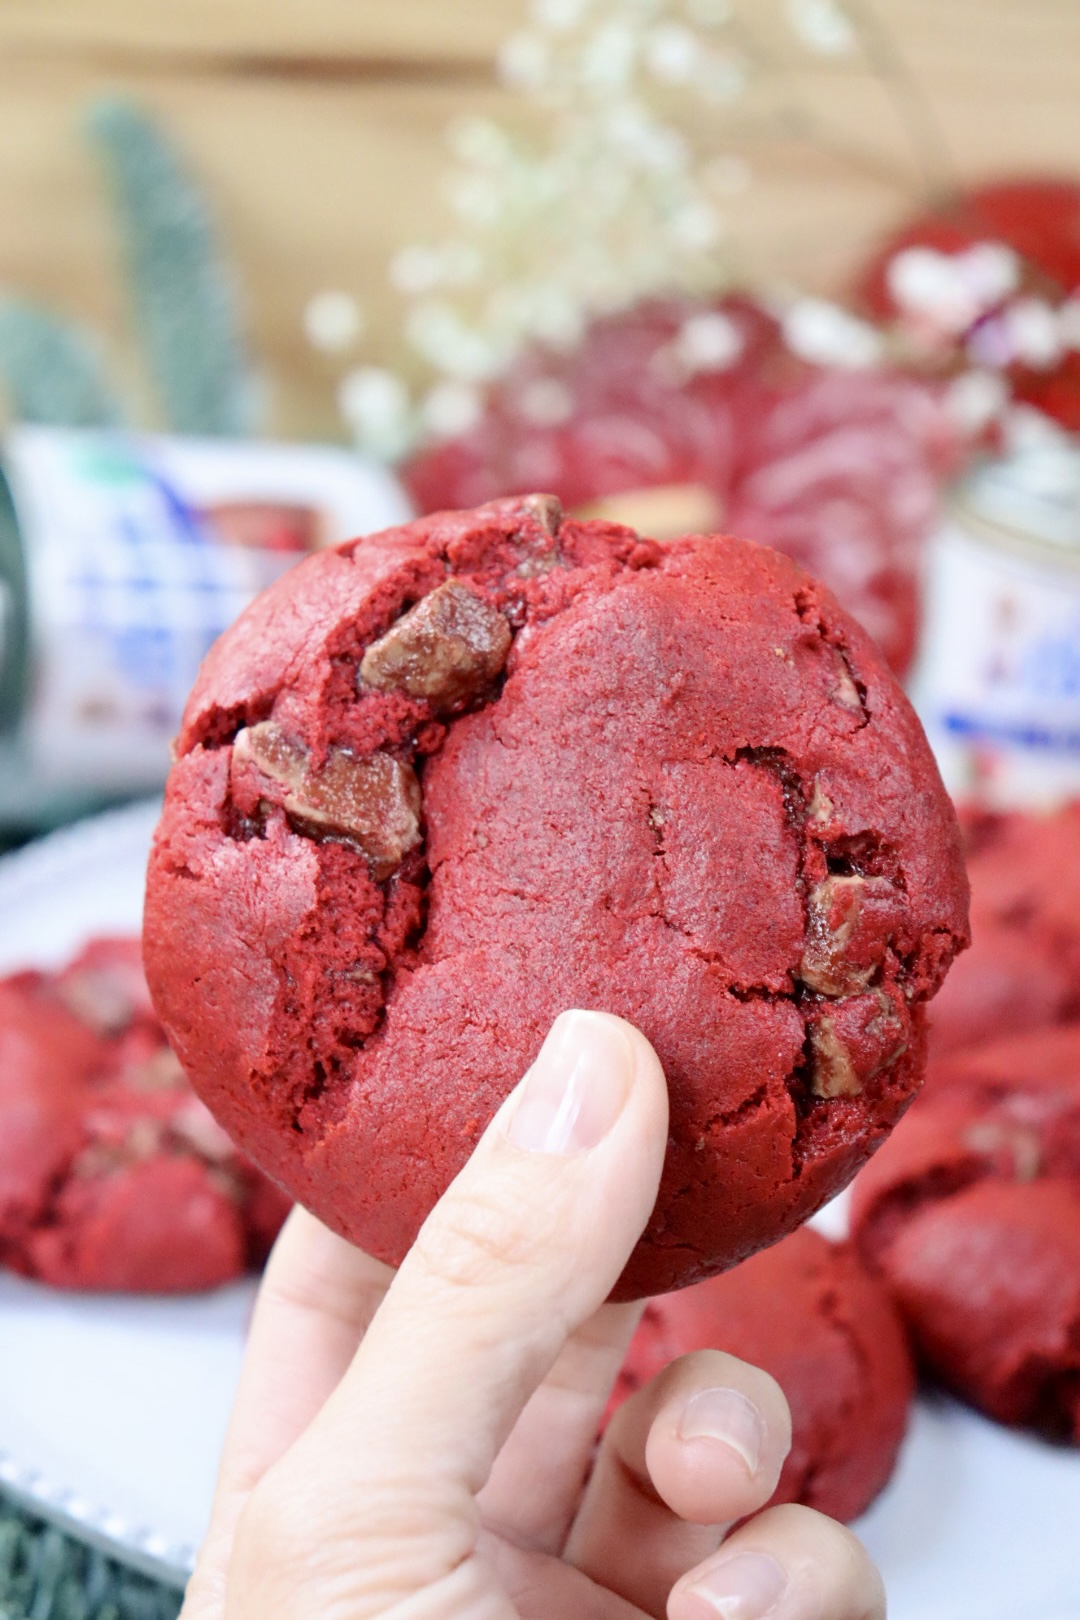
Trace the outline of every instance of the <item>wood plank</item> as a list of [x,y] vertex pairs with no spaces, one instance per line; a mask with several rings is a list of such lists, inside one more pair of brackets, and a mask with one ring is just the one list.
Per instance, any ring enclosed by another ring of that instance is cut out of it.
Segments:
[[305,60],[330,67],[344,59],[450,62],[491,58],[497,43],[526,9],[518,0],[392,0],[231,0],[81,0],[5,0],[0,9],[0,45],[63,52],[137,54],[158,59],[172,54],[193,59]]
[[[446,225],[439,189],[447,164],[441,131],[461,111],[490,111],[520,121],[522,108],[469,66],[523,10],[517,0],[476,0],[451,8],[445,0],[304,0],[263,0],[187,0],[180,6],[127,0],[2,0],[0,24],[0,286],[21,288],[70,311],[102,331],[131,370],[115,256],[97,176],[77,133],[80,110],[93,95],[120,88],[146,101],[176,139],[208,186],[243,281],[254,344],[267,363],[278,431],[323,434],[338,429],[333,390],[342,363],[314,355],[301,333],[302,310],[313,292],[341,286],[360,296],[370,328],[354,359],[401,362],[401,306],[386,281],[388,259],[403,242],[436,238]],[[783,75],[727,115],[692,117],[702,148],[743,156],[751,168],[753,184],[724,203],[735,260],[750,276],[828,288],[840,284],[874,235],[913,204],[923,184],[896,95],[853,65],[802,61],[785,49]],[[962,179],[1004,171],[1074,169],[1080,148],[1080,111],[1075,64],[1080,58],[1080,7],[1072,0],[874,0],[942,132],[949,168]],[[343,75],[316,69],[338,49],[369,69]],[[805,127],[777,131],[785,98],[801,107]],[[121,74],[100,55],[122,44],[136,55]],[[248,53],[248,68],[236,69],[212,53]],[[412,77],[409,61],[430,66]]]
[[[271,384],[287,379],[273,413],[278,430],[329,430],[336,425],[330,373],[302,336],[302,313],[309,296],[327,286],[348,286],[368,307],[372,334],[365,351],[369,359],[387,359],[398,343],[386,282],[386,261],[392,245],[427,233],[442,164],[438,135],[462,99],[457,91],[327,86],[314,95],[304,86],[256,83],[183,82],[146,76],[138,88],[207,182],[230,251],[240,272],[255,350],[266,357]],[[0,286],[25,290],[86,320],[124,348],[124,311],[108,214],[95,168],[78,135],[79,110],[94,96],[114,87],[105,77],[56,63],[15,71],[5,61],[0,75]]]

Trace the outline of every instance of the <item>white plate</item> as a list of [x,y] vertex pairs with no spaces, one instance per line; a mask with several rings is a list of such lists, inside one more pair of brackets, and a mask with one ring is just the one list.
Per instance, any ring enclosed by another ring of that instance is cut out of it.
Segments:
[[[0,1275],[0,1482],[43,1512],[158,1575],[182,1582],[205,1526],[217,1459],[241,1358],[253,1287],[245,1283],[184,1300],[66,1295]],[[1080,1456],[998,1428],[948,1400],[920,1398],[897,1473],[884,1495],[856,1527],[883,1570],[894,1620],[1080,1620]],[[141,805],[87,821],[0,860],[0,973],[25,964],[60,965],[93,933],[140,927],[143,869],[157,805]]]
[[[157,1576],[183,1583],[204,1530],[222,1436],[238,1373],[254,1287],[250,1281],[180,1300],[56,1292],[0,1272],[0,1483],[29,1504]],[[25,965],[60,966],[94,933],[139,931],[147,849],[160,806],[155,801],[94,817],[0,859],[0,974]]]

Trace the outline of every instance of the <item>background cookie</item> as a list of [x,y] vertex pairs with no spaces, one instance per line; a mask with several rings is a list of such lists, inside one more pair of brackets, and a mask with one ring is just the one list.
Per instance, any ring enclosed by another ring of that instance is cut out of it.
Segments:
[[488,387],[480,421],[458,437],[428,444],[403,470],[420,512],[470,505],[541,486],[555,492],[572,510],[611,502],[619,516],[656,534],[653,523],[673,524],[663,534],[724,527],[787,553],[824,581],[876,641],[894,670],[903,674],[914,652],[919,622],[918,578],[923,544],[937,516],[942,484],[960,459],[956,431],[933,391],[918,380],[886,369],[812,365],[788,346],[780,321],[758,301],[738,295],[717,299],[655,298],[593,321],[568,355],[543,345],[524,351],[503,379]]
[[831,1243],[805,1227],[726,1274],[681,1292],[649,1301],[618,1378],[611,1410],[679,1356],[701,1349],[722,1349],[770,1372],[785,1392],[792,1412],[792,1445],[772,1503],[798,1501],[845,1522],[855,1518],[868,1507],[891,1476],[905,1430],[914,1387],[913,1367],[902,1325],[886,1289],[867,1272],[850,1246]]
[[966,893],[953,814],[914,715],[870,641],[824,591],[778,554],[728,538],[688,539],[663,548],[615,525],[568,523],[549,496],[434,517],[306,560],[265,593],[212,650],[188,705],[149,870],[144,946],[153,998],[194,1085],[242,1147],[331,1226],[386,1260],[397,1262],[501,1100],[532,1061],[555,1015],[570,1005],[605,1008],[641,1025],[664,1061],[672,1100],[671,1140],[657,1208],[618,1288],[623,1296],[663,1291],[721,1270],[791,1229],[847,1180],[902,1112],[921,1076],[924,1008],[966,935]]
[[1070,804],[1052,813],[963,813],[961,819],[971,890],[972,947],[960,959],[930,1014],[931,1051],[941,1055],[1001,1036],[1080,1018],[1080,804]]
[[0,980],[0,1264],[59,1287],[174,1293],[217,1285],[262,1262],[288,1207],[280,1192],[241,1158],[201,1103],[193,1096],[154,1016],[141,967],[138,939],[96,939],[59,974],[27,972]]
[[937,371],[973,363],[988,365],[1007,378],[1012,398],[1031,404],[1073,432],[1080,430],[1080,357],[1071,343],[1025,338],[1023,316],[1033,308],[1051,325],[1080,286],[1080,184],[1057,176],[989,182],[966,190],[952,187],[923,214],[905,224],[874,254],[859,278],[855,294],[874,318],[896,324],[895,344],[911,361]]
[[1030,1425],[1080,1441],[1080,1026],[1039,1031],[960,1054],[932,1069],[931,1089],[854,1184],[853,1225],[863,1255],[884,1276],[913,1332],[921,1358],[943,1383],[1002,1423]]

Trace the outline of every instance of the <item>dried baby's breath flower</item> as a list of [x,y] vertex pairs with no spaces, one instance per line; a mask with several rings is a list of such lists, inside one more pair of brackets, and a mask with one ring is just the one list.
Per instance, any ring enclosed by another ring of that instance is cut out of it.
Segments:
[[[725,0],[532,0],[525,25],[505,41],[496,65],[503,83],[544,111],[544,130],[531,138],[488,117],[461,117],[448,128],[447,141],[454,163],[443,190],[457,228],[439,242],[410,244],[393,256],[390,281],[406,301],[405,341],[437,379],[412,410],[412,432],[457,432],[473,410],[474,390],[499,374],[522,348],[539,343],[563,351],[577,342],[589,320],[664,287],[713,288],[724,281],[722,194],[715,153],[700,154],[655,103],[674,90],[707,101],[734,97],[745,83],[746,69],[727,32],[733,9]],[[354,431],[369,449],[374,438],[402,441],[401,399],[369,370],[353,374],[343,389],[342,406]],[[537,422],[562,419],[566,401],[539,385],[528,408]]]
[[853,23],[838,0],[786,0],[786,12],[792,28],[803,43],[810,49],[822,55],[845,55],[853,52],[857,44],[857,35]]
[[377,459],[392,462],[406,454],[414,442],[415,432],[407,387],[397,375],[383,368],[362,367],[351,371],[343,378],[338,391],[339,408],[359,447]]
[[327,290],[317,294],[310,299],[304,311],[304,327],[306,335],[313,346],[326,352],[340,351],[350,347],[362,334],[364,327],[363,313],[355,298],[347,292],[336,290]]
[[[404,342],[429,373],[417,400],[403,403],[367,371],[343,388],[343,410],[361,443],[409,444],[426,432],[444,434],[472,414],[475,395],[529,347],[567,351],[591,322],[657,293],[713,294],[729,284],[727,201],[752,183],[744,158],[715,148],[715,114],[708,143],[694,109],[738,104],[771,59],[756,40],[762,7],[780,10],[807,49],[825,57],[863,48],[870,70],[902,80],[881,27],[865,25],[859,0],[528,0],[519,26],[497,53],[497,75],[513,94],[513,112],[505,121],[475,114],[455,119],[446,135],[453,164],[442,189],[452,223],[441,240],[404,246],[392,259],[389,278],[405,303]],[[665,363],[674,377],[729,363],[730,335],[705,327],[673,345]],[[810,347],[834,344],[865,357],[869,341],[818,312],[800,316]],[[566,402],[539,383],[524,414],[539,424],[565,419]],[[1040,339],[1030,318],[1019,340],[1033,351]]]

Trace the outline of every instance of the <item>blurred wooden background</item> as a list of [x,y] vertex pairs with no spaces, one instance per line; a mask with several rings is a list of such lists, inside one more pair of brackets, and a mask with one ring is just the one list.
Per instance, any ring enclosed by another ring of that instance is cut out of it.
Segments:
[[[516,111],[492,75],[495,46],[525,18],[526,0],[0,0],[0,286],[56,303],[122,344],[123,307],[112,239],[97,173],[79,133],[80,114],[95,95],[121,89],[154,109],[203,178],[243,281],[251,337],[273,380],[273,429],[302,435],[339,432],[332,385],[342,365],[313,353],[302,334],[302,310],[313,292],[340,286],[358,295],[370,324],[355,359],[394,359],[399,341],[399,305],[386,284],[386,263],[395,246],[440,232],[439,182],[448,164],[440,135],[450,118],[466,110]],[[746,157],[753,179],[728,205],[734,247],[745,270],[835,288],[867,242],[933,184],[1006,172],[1080,170],[1080,0],[858,0],[872,28],[878,22],[892,91],[860,63],[778,47],[768,108],[754,101],[699,128],[703,139]],[[908,78],[917,88],[913,106],[931,157],[921,163],[899,107]]]

